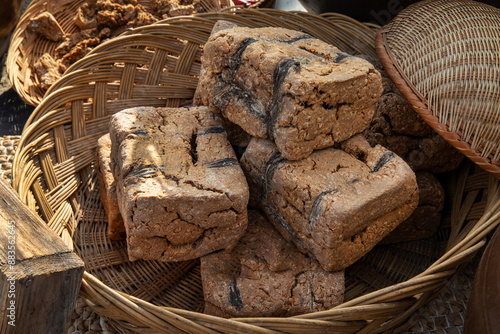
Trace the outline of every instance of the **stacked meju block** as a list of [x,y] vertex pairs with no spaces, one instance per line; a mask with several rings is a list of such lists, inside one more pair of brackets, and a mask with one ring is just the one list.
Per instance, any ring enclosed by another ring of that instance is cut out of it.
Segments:
[[[180,108],[131,108],[116,114],[111,121],[109,138],[102,138],[99,143],[101,190],[109,221],[111,239],[126,236],[130,259],[180,261],[201,257],[201,272],[207,313],[223,316],[285,316],[328,309],[342,302],[344,285],[343,270],[363,256],[411,214],[418,204],[418,188],[414,172],[399,156],[379,145],[371,146],[360,134],[370,126],[382,89],[381,76],[374,66],[365,60],[342,53],[336,48],[301,32],[277,28],[249,28],[229,27],[222,22],[223,28],[215,28],[203,51],[202,68],[195,103],[203,106]],[[240,127],[253,137],[239,161],[227,137],[227,124]]]
[[[110,140],[102,137],[99,143],[99,151],[108,150],[102,156],[110,156],[109,169],[114,176],[107,178],[109,186],[105,186],[104,193],[112,193],[114,184],[116,202],[108,199],[106,203],[115,202],[122,218],[127,241],[130,260],[144,259],[148,260],[179,261],[193,259],[220,249],[233,246],[246,230],[247,220],[248,186],[234,152],[226,138],[220,117],[204,107],[165,108],[141,107],[124,110],[113,116],[110,127]],[[109,236],[113,238],[122,231],[121,222],[109,220]]]
[[455,149],[433,130],[414,110],[412,106],[398,90],[387,74],[378,58],[365,55],[361,56],[372,63],[382,76],[383,92],[377,104],[375,114],[369,126],[362,134],[372,146],[380,144],[404,159],[416,174],[419,191],[419,204],[411,216],[386,237],[380,243],[391,243],[422,239],[431,237],[437,230],[441,221],[441,212],[444,206],[445,198],[444,188],[441,184],[442,174],[457,169],[463,159],[463,155]]

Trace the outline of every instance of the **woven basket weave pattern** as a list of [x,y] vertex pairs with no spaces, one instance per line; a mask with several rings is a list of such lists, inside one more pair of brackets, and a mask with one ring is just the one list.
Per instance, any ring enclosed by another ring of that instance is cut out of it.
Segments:
[[[298,28],[336,45],[345,52],[374,54],[374,29],[339,15],[317,16],[268,10],[242,10],[242,11],[200,15],[195,17],[172,19],[157,25],[139,28],[102,45],[69,69],[67,74],[54,86],[32,115],[20,141],[13,166],[14,187],[30,208],[37,211],[54,230],[85,259],[86,267],[81,294],[97,313],[115,320],[123,328],[142,333],[170,332],[223,333],[255,332],[260,333],[346,332],[373,333],[389,330],[401,323],[420,306],[429,301],[444,286],[444,280],[452,276],[460,264],[469,260],[484,243],[483,237],[499,223],[494,217],[482,216],[483,212],[497,213],[500,205],[498,183],[483,175],[479,178],[467,178],[468,171],[464,170],[460,180],[454,187],[457,199],[451,233],[447,254],[431,264],[437,253],[430,251],[436,244],[403,245],[383,251],[382,247],[348,270],[346,302],[332,310],[307,314],[291,318],[265,318],[223,319],[202,314],[201,288],[198,261],[191,261],[171,264],[152,261],[129,262],[126,257],[125,244],[108,241],[106,230],[106,218],[100,201],[95,170],[95,148],[98,137],[107,132],[110,116],[117,111],[133,106],[178,106],[189,102],[197,83],[202,48],[214,23],[219,19],[255,26],[278,26]],[[462,204],[462,195],[468,193],[465,209]],[[402,269],[395,270],[394,263],[403,263]]]
[[421,2],[400,13],[393,21],[382,29],[378,43],[381,57],[385,66],[394,68],[389,73],[406,97],[410,100],[421,115],[435,130],[467,156],[487,170],[500,177],[500,51],[498,42],[500,38],[500,9],[472,1],[450,1],[438,0]]

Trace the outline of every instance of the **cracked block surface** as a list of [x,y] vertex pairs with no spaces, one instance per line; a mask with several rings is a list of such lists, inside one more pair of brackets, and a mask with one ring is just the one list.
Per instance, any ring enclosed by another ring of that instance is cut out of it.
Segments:
[[175,261],[193,259],[217,250],[234,246],[246,229],[247,221],[248,186],[235,154],[226,137],[221,118],[205,107],[171,108],[138,107],[125,110],[114,115],[111,120],[110,129],[113,171],[117,182],[117,197],[127,233],[128,250],[130,260],[144,259],[148,260]]
[[201,273],[205,302],[205,313],[225,317],[293,316],[299,314],[327,310],[341,303],[343,299],[344,287],[344,271],[327,272],[313,259],[302,253],[291,243],[285,240],[266,218],[259,211],[249,210],[249,218],[247,231],[233,249],[214,253],[201,258]]
[[440,173],[447,172],[457,169],[465,156],[455,149],[443,138],[436,133],[432,129],[413,108],[412,106],[400,92],[385,71],[379,59],[371,56],[359,55],[374,65],[381,75],[384,90],[377,104],[376,110],[371,123],[363,133],[368,142],[373,145],[379,144],[394,152],[406,161],[414,171],[429,171],[433,173]]
[[296,160],[304,158],[314,150],[328,147],[337,142],[343,141],[364,130],[370,123],[382,90],[381,76],[374,66],[365,60],[342,53],[339,49],[302,32],[278,28],[235,28],[222,30],[212,34],[204,49],[201,75],[196,95],[199,102],[237,124],[252,136],[273,139],[285,159]]
[[111,140],[109,134],[106,134],[99,139],[97,145],[97,162],[98,166],[97,170],[99,182],[101,199],[108,219],[108,235],[111,240],[122,240],[126,238],[126,233],[122,218],[119,210],[116,190],[116,183],[111,168]]
[[381,241],[385,244],[403,242],[431,237],[437,230],[441,222],[441,211],[444,206],[445,196],[445,192],[443,187],[435,175],[429,172],[416,172],[416,177],[419,190],[419,203],[417,207],[410,217],[402,223]]
[[364,255],[413,212],[418,202],[418,189],[414,173],[404,161],[393,153],[380,146],[371,147],[359,134],[342,144],[342,149],[329,148],[313,152],[309,157],[299,161],[291,161],[283,158],[275,146],[269,140],[253,138],[240,161],[249,181],[250,191],[271,221],[286,239],[294,242],[298,248],[316,258],[325,270],[342,270]]

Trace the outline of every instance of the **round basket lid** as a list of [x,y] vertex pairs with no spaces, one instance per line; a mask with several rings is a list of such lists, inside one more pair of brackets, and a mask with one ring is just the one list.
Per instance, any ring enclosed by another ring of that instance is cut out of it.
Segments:
[[478,165],[500,179],[500,9],[479,2],[463,0],[426,0],[411,6],[399,13],[397,17],[379,31],[376,41],[377,51],[390,77],[424,120],[452,145]]

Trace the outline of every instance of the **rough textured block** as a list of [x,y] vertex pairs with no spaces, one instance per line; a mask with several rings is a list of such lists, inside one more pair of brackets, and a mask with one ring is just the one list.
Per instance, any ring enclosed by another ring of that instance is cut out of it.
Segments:
[[410,217],[399,225],[396,229],[383,239],[381,243],[394,243],[427,238],[432,236],[437,230],[441,222],[441,210],[443,209],[445,197],[445,192],[443,187],[437,178],[431,172],[417,172],[416,177],[419,190],[419,204]]
[[122,240],[126,238],[126,233],[124,224],[119,210],[116,189],[116,182],[111,167],[111,140],[109,134],[107,134],[98,139],[97,152],[97,160],[98,168],[97,168],[100,190],[101,199],[108,219],[108,235],[111,240]]
[[109,126],[112,143],[112,163],[117,183],[119,207],[126,227],[129,256],[130,260],[143,259],[156,259],[164,261],[176,261],[192,259],[220,249],[232,247],[246,230],[247,221],[248,187],[243,173],[236,159],[235,154],[228,141],[220,117],[204,107],[180,108],[164,108],[141,107],[128,109],[114,115]]
[[301,32],[279,28],[233,28],[215,32],[206,43],[202,59],[202,69],[197,92],[197,101],[242,127],[246,132],[257,137],[273,139],[285,159],[297,160],[308,156],[313,150],[327,147],[344,140],[364,130],[371,121],[382,87],[380,74],[368,61],[342,53],[337,48]]
[[247,175],[252,195],[257,194],[257,200],[269,218],[286,239],[292,241],[301,249],[317,259],[325,270],[340,270],[350,265],[366,253],[412,213],[418,202],[418,192],[415,174],[405,162],[393,153],[380,146],[372,147],[360,136],[355,136],[342,144],[342,150],[330,148],[317,151],[301,161],[290,161],[283,158],[277,149],[270,141],[254,138],[242,157],[242,167]]
[[368,142],[373,146],[377,144],[381,145],[392,151],[405,160],[414,171],[429,171],[435,173],[441,173],[456,170],[465,156],[454,148],[426,124],[419,114],[415,112],[412,106],[398,90],[385,71],[379,59],[364,55],[362,57],[372,63],[382,76],[383,93],[378,102],[375,114],[370,125],[363,133]]
[[205,299],[205,313],[219,316],[228,317],[289,316],[329,309],[341,303],[343,299],[344,285],[344,271],[332,272],[325,272],[316,261],[301,253],[293,244],[286,241],[263,215],[257,211],[250,210],[247,231],[234,249],[214,253],[201,258],[201,274]]

